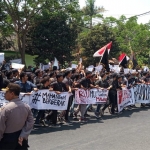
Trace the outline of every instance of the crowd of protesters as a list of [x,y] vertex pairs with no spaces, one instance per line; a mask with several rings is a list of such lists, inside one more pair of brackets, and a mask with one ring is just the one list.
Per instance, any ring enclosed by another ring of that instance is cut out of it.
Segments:
[[[78,64],[77,68],[73,69],[59,69],[58,70],[56,66],[52,66],[48,69],[44,70],[39,69],[39,67],[33,67],[29,66],[28,68],[20,70],[14,69],[10,67],[10,69],[6,71],[5,64],[6,62],[4,61],[1,67],[0,78],[0,89],[5,88],[11,83],[15,83],[19,85],[21,89],[21,92],[29,94],[34,90],[48,89],[51,91],[55,91],[58,95],[62,92],[69,92],[73,94],[69,98],[67,110],[62,111],[52,110],[40,110],[32,109],[33,114],[35,119],[35,126],[44,126],[59,127],[58,122],[63,123],[63,122],[70,123],[69,117],[72,117],[80,122],[87,122],[88,111],[93,111],[93,107],[91,103],[87,105],[83,104],[78,105],[74,104],[75,92],[78,88],[87,89],[94,88],[109,89],[108,99],[106,104],[97,104],[96,108],[93,115],[97,118],[99,118],[103,116],[106,108],[108,108],[111,115],[115,115],[117,112],[117,90],[121,90],[123,87],[130,88],[140,83],[148,83],[150,75],[148,71],[144,71],[142,70],[133,72],[126,74],[121,70],[119,74],[112,71],[108,72],[103,68],[98,74],[93,68],[93,71],[89,71],[83,68],[82,63]],[[136,106],[132,105],[124,109],[131,109]],[[145,104],[141,104],[141,107],[145,107]]]

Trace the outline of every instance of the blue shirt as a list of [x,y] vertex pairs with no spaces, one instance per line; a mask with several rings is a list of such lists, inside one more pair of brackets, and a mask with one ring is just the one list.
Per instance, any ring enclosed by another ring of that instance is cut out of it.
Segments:
[[28,93],[26,92],[30,92],[34,89],[32,88],[36,88],[36,85],[29,81],[25,82],[27,83],[22,83],[22,81],[20,80],[15,82],[15,83],[19,85],[21,89],[21,92]]

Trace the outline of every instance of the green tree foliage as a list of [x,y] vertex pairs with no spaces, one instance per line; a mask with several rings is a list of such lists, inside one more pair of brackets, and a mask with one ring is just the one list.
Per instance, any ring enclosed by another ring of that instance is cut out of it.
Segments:
[[25,63],[25,59],[26,41],[26,36],[30,27],[32,26],[32,21],[35,16],[35,15],[40,14],[40,11],[46,6],[53,7],[57,2],[54,0],[22,0],[1,0],[0,2],[0,6],[2,14],[7,18],[3,19],[3,28],[1,27],[3,30],[5,26],[9,27],[7,28],[10,32],[10,30],[14,33],[16,34],[17,44],[18,47],[17,47],[20,53],[22,60],[23,63]]
[[137,19],[137,17],[132,17],[128,19],[124,16],[121,16],[118,20],[112,17],[108,18],[107,17],[104,21],[105,24],[109,25],[109,27],[115,35],[117,43],[118,43],[120,51],[123,52],[124,52],[130,56],[132,51],[135,52],[137,58],[139,63],[141,64],[145,63],[146,65],[148,62],[149,55],[150,49],[149,43],[150,37],[150,25],[148,24],[138,24]]
[[50,61],[54,59],[55,56],[58,60],[59,60],[61,64],[64,64],[64,61],[71,61],[72,51],[75,50],[77,44],[76,41],[78,34],[81,30],[80,24],[82,24],[81,14],[78,3],[76,0],[72,1],[66,1],[62,0],[53,7],[54,8],[48,8],[50,7],[46,6],[42,10],[40,15],[36,15],[34,18],[34,24],[30,30],[29,31],[27,38],[27,47],[26,52],[33,55],[37,55],[39,56],[35,58],[36,63],[42,62],[45,63],[46,58]]
[[62,12],[51,16],[47,15],[49,14],[44,13],[44,15],[37,18],[37,20],[46,20],[38,24],[30,30],[29,35],[30,43],[31,45],[28,46],[28,50],[27,52],[31,54],[38,55],[38,56],[35,61],[39,63],[40,62],[45,63],[46,58],[47,59],[50,61],[54,59],[55,56],[62,64],[64,60],[66,61],[70,61],[71,59],[72,50],[74,50],[75,46],[75,41],[77,37],[77,34],[76,25],[72,25],[71,27],[66,21],[67,17],[67,15]]

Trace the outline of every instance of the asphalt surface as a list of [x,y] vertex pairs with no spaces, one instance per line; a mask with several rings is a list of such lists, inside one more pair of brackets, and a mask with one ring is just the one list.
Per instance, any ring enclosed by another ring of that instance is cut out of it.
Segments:
[[93,112],[88,114],[92,115],[87,119],[89,119],[87,123],[80,123],[77,121],[73,121],[73,123],[69,125],[68,124],[64,124],[59,128],[44,127],[36,128],[33,130],[29,138],[29,143],[30,147],[29,150],[101,150],[150,150],[149,142],[150,144],[150,107],[142,108],[137,107],[130,111],[125,110],[122,114],[114,116],[110,115],[106,109],[104,116],[100,119],[96,119]]

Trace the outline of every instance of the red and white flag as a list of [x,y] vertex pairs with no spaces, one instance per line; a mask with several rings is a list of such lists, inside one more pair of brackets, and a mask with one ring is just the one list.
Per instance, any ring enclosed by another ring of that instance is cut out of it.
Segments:
[[112,45],[112,42],[111,42],[109,43],[94,53],[93,57],[98,57],[103,56],[104,53],[107,48],[108,51],[108,55]]
[[126,56],[125,52],[124,54],[123,52],[119,57],[119,65],[121,63]]

